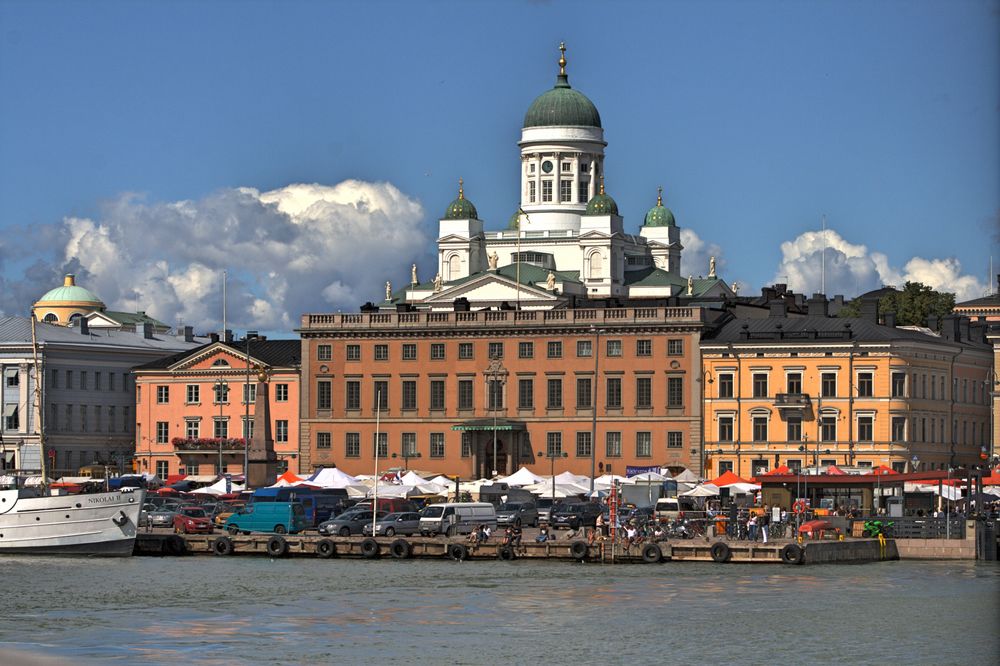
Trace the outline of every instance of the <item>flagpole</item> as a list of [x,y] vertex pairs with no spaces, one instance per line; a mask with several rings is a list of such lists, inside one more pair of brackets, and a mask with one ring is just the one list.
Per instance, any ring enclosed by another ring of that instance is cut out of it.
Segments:
[[520,278],[519,280],[521,258],[520,253],[520,217],[523,211],[519,206],[517,213],[517,218],[515,226],[517,236],[516,241],[516,257],[517,261],[516,266],[516,300],[517,310],[520,311]]

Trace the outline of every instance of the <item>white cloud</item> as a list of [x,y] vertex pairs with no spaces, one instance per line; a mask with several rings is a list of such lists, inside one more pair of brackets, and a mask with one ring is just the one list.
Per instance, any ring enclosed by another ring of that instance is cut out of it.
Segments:
[[907,282],[921,282],[939,291],[955,293],[957,302],[982,296],[987,287],[975,277],[962,274],[960,262],[954,258],[928,258],[916,257],[909,260],[902,269],[893,267],[884,253],[869,250],[868,246],[850,243],[832,228],[824,231],[807,231],[792,240],[781,243],[782,260],[775,274],[774,282],[785,282],[795,291],[808,294],[822,290],[824,269],[823,252],[825,245],[825,290],[827,294],[843,294],[850,297],[886,285],[901,287]]
[[[172,325],[182,322],[203,330],[218,329],[221,318],[222,270],[227,269],[227,326],[288,331],[296,326],[301,312],[354,309],[364,300],[380,299],[386,279],[404,279],[412,262],[433,261],[432,236],[422,224],[424,214],[420,204],[389,184],[348,180],[335,185],[295,184],[264,193],[250,188],[226,189],[196,201],[147,203],[134,194],[126,194],[111,202],[97,219],[66,218],[54,229],[61,257],[33,274],[45,274],[47,282],[35,283],[30,292],[37,299],[64,269],[78,272],[78,282],[98,294],[111,309],[142,310]],[[30,303],[0,299],[0,311],[27,313]]]
[[716,260],[716,271],[718,276],[722,277],[726,262],[723,256],[721,247],[717,244],[704,241],[692,230],[688,228],[681,228],[680,234],[681,244],[684,248],[681,257],[681,275],[685,277],[689,275],[704,277],[708,275],[710,258],[714,256]]

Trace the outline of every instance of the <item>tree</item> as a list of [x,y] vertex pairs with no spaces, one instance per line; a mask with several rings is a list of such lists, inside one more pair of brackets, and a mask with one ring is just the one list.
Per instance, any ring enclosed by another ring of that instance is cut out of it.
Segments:
[[[925,326],[928,315],[936,315],[938,319],[938,330],[940,330],[942,318],[951,313],[955,304],[955,294],[946,292],[938,292],[919,282],[907,282],[903,290],[889,292],[879,298],[879,313],[895,312],[897,325],[916,326]],[[858,297],[846,304],[837,314],[841,317],[860,317],[862,299]]]

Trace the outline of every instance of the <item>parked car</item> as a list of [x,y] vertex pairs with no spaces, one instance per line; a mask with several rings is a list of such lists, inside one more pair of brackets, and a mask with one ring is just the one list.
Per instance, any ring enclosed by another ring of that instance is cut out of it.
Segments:
[[458,502],[456,503],[443,503],[427,506],[420,512],[420,532],[424,535],[430,535],[443,534],[450,537],[471,532],[481,524],[495,530],[497,526],[496,510],[493,504],[482,502]]
[[[385,515],[384,518],[377,520],[375,527],[375,536],[413,535],[419,532],[419,524],[420,514],[416,512],[397,512]],[[372,525],[370,521],[364,523],[362,527],[362,534],[368,535],[372,535]],[[370,512],[366,515],[370,516]]]
[[[149,526],[154,527],[172,527],[174,518],[176,511],[172,508],[161,508],[149,511],[147,515],[147,521]],[[175,507],[179,509],[181,507]]]
[[[419,507],[414,502],[401,498],[387,497],[378,499],[378,510],[386,512],[414,512],[419,511]],[[371,512],[374,499],[365,499],[355,504],[352,509],[366,509]]]
[[188,507],[183,507],[173,516],[173,528],[176,533],[213,533],[213,525],[209,515],[204,508],[196,506],[190,506]]
[[539,523],[539,512],[534,502],[507,502],[500,505],[496,511],[497,524],[501,526],[511,525],[518,526],[526,526],[537,527]]
[[[361,534],[365,524],[371,525],[372,521],[372,512],[370,508],[366,511],[362,509],[353,509],[344,513],[337,517],[322,523],[317,527],[320,533],[326,535],[332,535],[345,536]],[[378,511],[375,518],[376,522],[385,518],[389,512]]]
[[246,502],[241,500],[225,503],[214,515],[214,524],[218,527],[222,528],[225,524],[227,519],[233,514],[246,506]]
[[539,522],[542,523],[548,524],[552,508],[555,503],[551,497],[540,497],[536,502],[536,506],[539,516]]
[[297,502],[267,502],[249,505],[232,514],[225,523],[225,529],[231,534],[257,532],[272,532],[280,534],[301,532],[308,527],[303,506]]
[[590,502],[576,502],[574,503],[560,503],[554,506],[550,523],[551,528],[565,527],[571,529],[578,529],[583,526],[595,526],[597,516],[603,514],[603,506],[599,504]]

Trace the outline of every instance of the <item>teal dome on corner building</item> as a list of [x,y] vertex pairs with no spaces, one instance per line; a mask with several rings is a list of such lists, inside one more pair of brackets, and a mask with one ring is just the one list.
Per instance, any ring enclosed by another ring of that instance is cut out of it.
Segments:
[[473,203],[464,197],[463,180],[459,178],[459,193],[457,198],[450,203],[446,209],[445,214],[443,219],[453,220],[472,219],[478,219],[478,213]]
[[658,192],[657,204],[648,211],[645,216],[643,225],[650,227],[659,227],[676,226],[675,218],[671,210],[663,205],[662,200],[662,187]]
[[600,116],[596,107],[584,94],[570,87],[566,73],[565,44],[560,44],[561,57],[558,62],[560,69],[555,86],[535,99],[526,112],[522,128],[553,126],[580,126],[602,128]]
[[618,205],[613,198],[605,193],[603,178],[602,176],[599,193],[592,198],[588,202],[585,214],[589,216],[619,215]]

